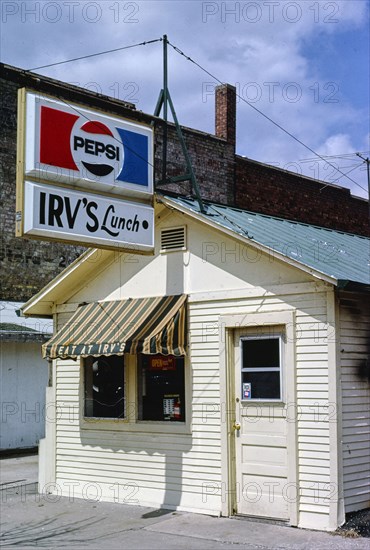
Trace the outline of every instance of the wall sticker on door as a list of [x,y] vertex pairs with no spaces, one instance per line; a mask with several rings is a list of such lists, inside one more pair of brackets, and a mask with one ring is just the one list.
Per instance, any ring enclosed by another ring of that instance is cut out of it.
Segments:
[[251,383],[243,383],[242,386],[242,399],[251,399]]

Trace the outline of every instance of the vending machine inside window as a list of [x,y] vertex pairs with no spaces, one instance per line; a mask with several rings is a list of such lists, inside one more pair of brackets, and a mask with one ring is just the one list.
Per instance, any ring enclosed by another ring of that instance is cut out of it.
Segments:
[[139,419],[144,420],[176,421],[185,422],[185,407],[184,362],[183,358],[179,358],[172,356],[142,356],[142,357],[139,380],[139,392],[141,392],[141,412],[139,408]]

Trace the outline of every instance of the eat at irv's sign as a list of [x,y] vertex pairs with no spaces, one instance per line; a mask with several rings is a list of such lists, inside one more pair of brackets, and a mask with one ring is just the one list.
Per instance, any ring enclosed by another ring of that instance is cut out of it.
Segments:
[[126,196],[149,198],[153,192],[153,133],[152,128],[77,105],[38,95],[32,92],[22,90],[23,114],[24,118],[23,127],[25,148],[23,160],[24,166],[24,177],[55,183],[62,183],[75,187]]

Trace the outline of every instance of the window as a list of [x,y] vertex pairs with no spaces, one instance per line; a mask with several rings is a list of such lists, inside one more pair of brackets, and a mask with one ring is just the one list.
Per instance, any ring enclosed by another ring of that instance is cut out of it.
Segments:
[[138,357],[138,416],[140,420],[183,422],[185,421],[185,393],[184,370],[184,357],[156,355],[142,355]]
[[185,380],[184,357],[139,354],[135,355],[126,354],[123,356],[102,356],[97,358],[91,357],[84,360],[84,410],[85,418],[115,419],[122,419],[129,423],[134,423],[142,421],[157,421],[173,423],[185,423]]
[[91,357],[86,359],[84,363],[85,395],[85,417],[114,418],[125,418],[125,379],[124,358],[120,356],[103,356],[98,358]]
[[241,371],[241,396],[242,400],[252,399],[269,400],[278,400],[282,399],[281,386],[281,374],[282,336],[272,337],[267,336],[255,337],[241,337],[242,366]]

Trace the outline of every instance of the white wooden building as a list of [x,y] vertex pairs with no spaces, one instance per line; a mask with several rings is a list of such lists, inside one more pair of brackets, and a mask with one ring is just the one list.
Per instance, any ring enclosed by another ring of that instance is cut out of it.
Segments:
[[45,387],[48,381],[48,368],[40,353],[40,346],[51,337],[53,328],[50,320],[33,318],[29,319],[19,318],[16,313],[24,302],[0,301],[0,394],[1,410],[0,433],[0,452],[5,453],[16,450],[36,448],[41,438],[45,437]]
[[24,315],[54,316],[56,336],[43,350],[53,361],[52,385],[47,388],[47,403],[55,405],[55,418],[47,418],[46,437],[40,444],[40,490],[73,496],[219,515],[237,514],[279,519],[299,527],[332,530],[344,522],[345,513],[369,506],[370,445],[369,426],[370,279],[369,274],[369,239],[209,203],[204,214],[192,198],[156,196],[156,248],[153,256],[90,249],[23,307]]

